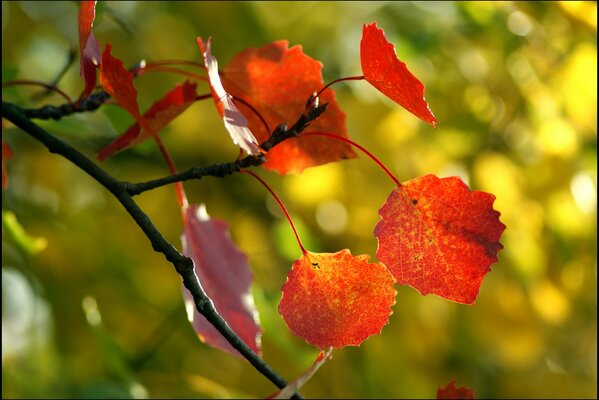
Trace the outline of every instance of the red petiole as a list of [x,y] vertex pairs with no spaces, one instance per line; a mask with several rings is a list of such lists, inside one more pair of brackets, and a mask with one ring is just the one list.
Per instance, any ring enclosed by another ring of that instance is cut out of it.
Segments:
[[290,215],[282,202],[275,192],[271,189],[267,183],[256,174],[251,171],[242,169],[241,172],[248,174],[252,176],[256,179],[270,192],[277,202],[281,208],[287,219],[294,233],[299,246],[303,254],[307,254],[307,251],[303,245],[301,241],[298,233]]
[[397,186],[402,186],[402,185],[394,174],[375,156],[369,151],[362,146],[355,142],[347,138],[336,135],[331,133],[323,132],[306,132],[301,134],[301,136],[322,136],[342,141],[347,143],[353,146],[363,152],[385,171],[385,172]]

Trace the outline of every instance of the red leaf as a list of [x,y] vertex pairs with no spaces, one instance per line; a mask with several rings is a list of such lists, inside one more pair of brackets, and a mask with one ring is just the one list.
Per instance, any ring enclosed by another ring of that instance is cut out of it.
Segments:
[[311,367],[299,377],[295,380],[286,386],[282,389],[274,393],[267,397],[267,399],[286,399],[290,398],[311,378],[324,363],[327,359],[332,358],[332,348],[329,348],[326,352],[321,350],[316,359]]
[[85,89],[81,96],[82,98],[88,96],[94,88],[96,84],[96,68],[100,65],[101,55],[100,46],[92,32],[92,28],[95,17],[95,11],[96,1],[82,1],[78,18],[79,34],[80,68],[80,74],[84,81],[85,85]]
[[255,155],[262,154],[264,151],[260,148],[256,139],[248,127],[248,122],[244,115],[241,113],[233,102],[232,96],[224,90],[219,74],[217,60],[211,55],[211,38],[208,39],[205,46],[200,36],[198,37],[197,42],[203,57],[206,70],[208,75],[212,97],[233,142],[249,154]]
[[[247,258],[235,245],[230,238],[226,223],[209,217],[204,206],[192,205],[185,211],[184,226],[184,234],[182,235],[183,253],[194,260],[195,271],[205,292],[212,300],[216,309],[231,328],[253,351],[260,355],[260,329],[258,325],[258,315],[250,291],[252,278]],[[184,297],[187,304],[191,303],[194,313],[189,313],[191,322],[200,339],[211,346],[224,350],[235,355],[242,357],[203,316],[196,311],[190,292],[184,289]]]
[[104,89],[127,111],[139,122],[144,121],[139,111],[137,100],[137,92],[133,84],[134,74],[126,70],[122,61],[116,58],[111,55],[111,45],[107,44],[102,57],[102,66],[100,72],[100,81]]
[[475,395],[474,390],[466,387],[455,387],[456,380],[452,380],[445,388],[439,388],[437,392],[437,399],[441,400],[442,399],[475,399]]
[[392,313],[391,306],[395,304],[394,278],[381,263],[369,263],[367,255],[354,256],[346,249],[335,253],[315,253],[307,252],[294,262],[292,268],[282,289],[283,296],[279,305],[279,311],[292,332],[314,346],[323,349],[331,347],[359,346],[369,336],[380,333]]
[[479,191],[471,191],[458,177],[440,178],[433,175],[427,175],[407,182],[393,190],[379,212],[381,218],[374,231],[378,241],[377,258],[389,268],[399,284],[410,285],[424,295],[432,293],[456,302],[470,304],[474,303],[484,276],[490,269],[490,265],[497,261],[497,253],[504,247],[498,242],[506,226],[499,221],[500,213],[492,208],[495,197],[491,194]]
[[360,48],[360,55],[362,68],[365,79],[381,92],[418,117],[435,127],[438,122],[429,108],[424,96],[424,85],[409,71],[404,63],[398,59],[393,45],[385,38],[383,30],[377,27],[376,23],[363,26],[363,33]]
[[[196,83],[190,83],[186,81],[183,85],[178,85],[170,91],[161,99],[155,102],[143,116],[146,121],[153,131],[157,132],[186,110],[196,100]],[[129,148],[144,141],[152,135],[145,130],[141,129],[140,125],[136,122],[124,133],[97,153],[97,158],[101,161],[115,153]]]
[[[271,129],[284,122],[291,124],[303,113],[308,99],[311,94],[324,86],[321,73],[322,64],[304,54],[300,46],[288,47],[288,41],[277,41],[258,49],[254,48],[247,49],[237,54],[223,72],[223,84],[229,93],[248,102],[261,114]],[[293,172],[299,173],[306,168],[344,159],[357,157],[351,147],[345,143],[318,136],[300,137],[287,140],[267,152],[265,168],[274,170],[281,174]],[[311,124],[307,131],[317,131],[332,132],[347,138],[345,115],[336,103],[334,90],[326,90],[320,97],[320,103],[329,103],[326,112]],[[249,122],[249,126],[260,143],[267,140],[270,134],[256,115],[252,112],[245,113]]]

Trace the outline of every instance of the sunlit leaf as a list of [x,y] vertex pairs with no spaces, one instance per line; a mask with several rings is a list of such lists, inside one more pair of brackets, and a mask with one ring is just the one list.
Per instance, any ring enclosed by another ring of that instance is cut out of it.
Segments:
[[[235,333],[255,352],[260,354],[260,330],[257,311],[250,290],[252,278],[247,258],[236,246],[231,239],[225,223],[209,217],[203,205],[190,205],[185,212],[184,225],[184,232],[182,236],[183,253],[193,259],[197,276],[204,291],[212,300],[217,311]],[[235,355],[242,357],[207,320],[196,310],[190,293],[185,288],[183,291],[189,318],[200,339],[211,346],[224,350]]]
[[424,85],[408,70],[406,65],[398,59],[393,45],[385,38],[383,30],[377,27],[376,23],[364,24],[362,38],[360,46],[360,56],[362,69],[365,79],[381,92],[415,115],[432,125],[436,126],[438,122],[429,108],[424,96]]
[[358,346],[371,335],[379,334],[392,313],[391,306],[395,304],[394,278],[381,263],[370,263],[367,255],[354,256],[346,249],[335,253],[315,253],[307,252],[294,262],[292,268],[282,289],[283,296],[279,305],[279,311],[292,332],[314,346],[323,349],[331,347],[339,348],[347,346]]
[[[322,64],[304,54],[300,46],[288,47],[288,41],[277,41],[260,48],[250,48],[238,53],[223,71],[223,85],[230,94],[249,103],[259,112],[271,129],[284,122],[292,125],[304,111],[309,96],[324,86],[321,73]],[[351,147],[345,143],[327,138],[314,136],[304,137],[300,136],[283,142],[270,150],[266,156],[265,168],[274,170],[281,174],[292,173],[300,173],[303,169],[356,156]],[[336,102],[334,90],[326,90],[320,97],[320,104],[329,103],[326,111],[305,130],[330,132],[346,137],[345,115]],[[250,128],[260,143],[266,141],[270,134],[266,129],[258,116],[252,112],[245,112]]]
[[494,195],[479,191],[471,191],[458,177],[440,178],[433,175],[426,175],[410,181],[394,189],[379,211],[381,218],[374,231],[378,241],[377,259],[388,267],[399,284],[412,286],[424,295],[432,293],[456,302],[470,304],[474,302],[479,291],[483,278],[497,260],[497,254],[503,247],[499,240],[506,226],[499,221],[500,213],[493,209]]
[[256,139],[248,127],[248,121],[233,102],[232,96],[224,90],[219,74],[217,60],[211,53],[211,39],[209,38],[204,46],[201,37],[197,37],[197,42],[203,57],[205,66],[208,74],[212,96],[226,128],[233,142],[249,154],[255,155],[263,153],[260,148]]

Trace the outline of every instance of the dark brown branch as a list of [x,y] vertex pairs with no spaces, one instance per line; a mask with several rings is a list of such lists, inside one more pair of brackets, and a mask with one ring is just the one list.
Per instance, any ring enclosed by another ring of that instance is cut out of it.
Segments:
[[[212,302],[202,289],[195,273],[193,261],[179,252],[172,244],[168,242],[156,228],[150,219],[139,207],[133,199],[130,190],[133,184],[122,182],[113,177],[92,161],[73,147],[52,135],[40,127],[31,120],[26,110],[11,103],[2,102],[2,116],[47,147],[50,152],[58,154],[67,159],[84,171],[113,194],[116,199],[121,203],[150,241],[153,249],[163,254],[168,261],[173,265],[182,278],[184,286],[189,290],[192,295],[197,309],[226,339],[237,350],[262,374],[281,389],[288,383],[281,377],[243,342],[220,316],[214,307]],[[294,397],[301,398],[297,393]]]

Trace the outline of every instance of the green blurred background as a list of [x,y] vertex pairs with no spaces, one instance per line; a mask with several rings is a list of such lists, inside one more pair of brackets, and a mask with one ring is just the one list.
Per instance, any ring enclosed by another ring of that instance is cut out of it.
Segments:
[[[101,2],[94,31],[101,44],[112,43],[114,54],[130,66],[140,60],[179,59],[201,61],[194,38],[213,36],[213,53],[223,67],[239,51],[284,38],[324,64],[324,81],[360,74],[359,43],[363,23],[377,21],[410,69],[427,85],[426,97],[441,126],[435,130],[379,94],[364,81],[336,85],[339,104],[346,113],[349,136],[372,151],[404,181],[427,173],[461,176],[472,188],[496,194],[495,206],[507,228],[502,239],[505,249],[484,281],[475,306],[459,305],[401,286],[390,324],[360,347],[338,350],[301,391],[307,397],[361,398],[432,397],[452,379],[475,390],[478,398],[597,398],[597,240],[596,209],[597,163],[597,4],[586,2]],[[51,397],[86,398],[111,397],[265,397],[276,389],[246,362],[200,343],[186,320],[178,275],[164,257],[153,252],[149,243],[121,206],[89,177],[9,124],[4,134],[15,155],[8,161],[9,187],[2,195],[2,398]],[[209,178],[185,184],[190,202],[205,203],[211,216],[228,220],[234,240],[249,257],[256,281],[253,290],[264,330],[263,358],[289,380],[309,367],[318,351],[291,335],[276,310],[285,276],[299,251],[285,220],[265,190],[247,175],[223,179]],[[308,169],[301,175],[281,177],[268,171],[257,171],[280,195],[292,213],[308,248],[317,252],[346,249],[375,256],[377,211],[392,189],[392,182],[369,159],[363,158]],[[2,78],[52,81],[77,45],[77,2],[6,2],[2,2]],[[237,156],[212,102],[195,104],[161,133],[179,168],[230,161]],[[131,124],[131,117],[112,105],[98,111],[40,124],[90,155]],[[140,182],[168,173],[154,144],[147,143],[102,163],[106,169],[120,179]],[[141,195],[138,201],[170,241],[180,246],[181,221],[172,186]],[[141,108],[146,108],[182,77],[154,72],[136,80]],[[54,96],[35,101],[39,89],[20,87],[3,90],[2,99],[30,106],[62,103]],[[82,89],[77,59],[58,86],[76,98]]]

